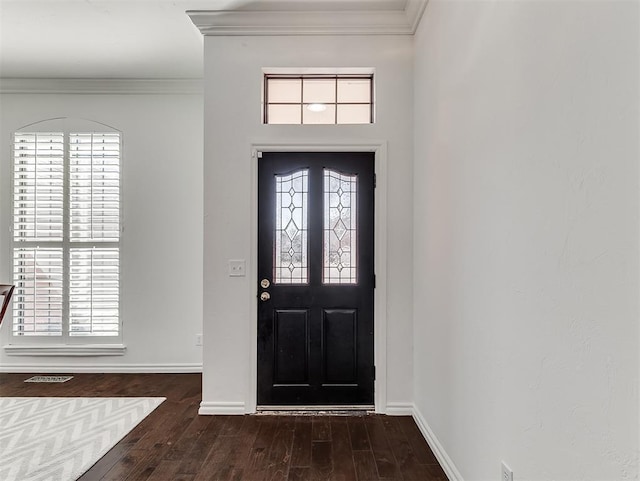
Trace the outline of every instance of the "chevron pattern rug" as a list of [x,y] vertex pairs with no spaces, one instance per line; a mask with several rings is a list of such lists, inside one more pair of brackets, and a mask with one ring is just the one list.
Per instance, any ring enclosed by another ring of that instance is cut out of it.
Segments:
[[165,400],[165,398],[84,398],[9,397],[0,399],[0,481],[74,481],[92,466],[143,419]]

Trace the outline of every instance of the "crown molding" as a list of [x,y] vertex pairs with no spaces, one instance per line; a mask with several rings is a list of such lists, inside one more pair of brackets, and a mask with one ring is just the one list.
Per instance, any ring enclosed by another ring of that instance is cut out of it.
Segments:
[[410,28],[412,36],[416,31],[421,20],[429,0],[408,0],[405,9],[405,15]]
[[225,10],[187,11],[187,14],[204,36],[261,36],[312,35],[413,35],[429,0],[408,0],[404,10],[333,10],[329,11],[275,10],[264,11],[246,10]]
[[67,79],[61,78],[0,78],[0,94],[110,94],[133,95],[176,94],[199,95],[203,94],[203,79],[91,79],[71,78]]

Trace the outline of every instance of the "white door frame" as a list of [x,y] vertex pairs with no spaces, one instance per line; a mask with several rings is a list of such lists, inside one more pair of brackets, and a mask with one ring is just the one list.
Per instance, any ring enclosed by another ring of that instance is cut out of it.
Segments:
[[387,251],[387,141],[349,142],[305,143],[293,142],[251,142],[251,216],[250,239],[251,251],[248,268],[249,290],[246,297],[250,303],[250,327],[251,337],[248,356],[250,362],[249,377],[246,391],[245,412],[250,413],[256,412],[257,400],[257,300],[258,287],[257,254],[258,235],[257,231],[258,215],[258,163],[261,152],[374,152],[375,156],[376,189],[374,194],[375,202],[375,238],[374,255],[376,282],[374,294],[374,361],[376,369],[376,379],[374,384],[375,396],[375,412],[386,413],[387,407]]

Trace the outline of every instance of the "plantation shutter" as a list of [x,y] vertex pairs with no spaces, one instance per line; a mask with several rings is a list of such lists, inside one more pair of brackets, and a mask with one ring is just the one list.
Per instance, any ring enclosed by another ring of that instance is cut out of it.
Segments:
[[70,241],[96,240],[101,241],[118,241],[120,232],[119,220],[120,216],[120,144],[119,133],[71,133],[69,141],[70,149]]
[[59,248],[46,248],[32,247],[14,249],[13,261],[14,265],[14,282],[16,286],[13,298],[14,316],[13,333],[19,335],[62,336],[63,288],[63,250]]
[[[116,133],[71,133],[69,140],[70,172],[70,240],[73,246],[70,250],[69,311],[70,336],[94,335],[99,336],[117,335],[119,327],[119,249],[110,244],[118,241],[120,236],[120,136]],[[84,243],[88,247],[80,247]]]
[[119,250],[115,248],[71,248],[70,253],[70,336],[80,336],[87,335],[104,336],[117,335],[119,328]]
[[64,169],[64,138],[62,133],[16,133],[14,140],[13,238],[15,246],[13,256],[14,281],[16,288],[13,301],[14,309],[14,334],[29,335],[58,336],[62,334],[63,293],[63,251],[61,243],[63,239]]
[[64,141],[62,133],[25,133],[15,135],[14,162],[14,241],[37,241],[41,240],[62,241],[63,235],[64,170]]
[[13,334],[19,336],[118,336],[120,330],[119,305],[120,177],[120,134],[116,132],[104,133],[21,133],[14,136],[13,268],[15,285]]

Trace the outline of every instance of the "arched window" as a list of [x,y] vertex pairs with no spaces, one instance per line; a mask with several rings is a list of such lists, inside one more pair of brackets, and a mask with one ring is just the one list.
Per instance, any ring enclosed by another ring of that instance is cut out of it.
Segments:
[[28,339],[31,343],[36,338],[71,344],[84,343],[91,337],[100,337],[100,342],[117,342],[122,338],[119,303],[120,294],[121,168],[122,146],[121,132],[103,124],[87,120],[60,118],[35,123],[20,129],[13,134],[13,190],[12,203],[13,279],[16,286],[13,303],[13,335],[15,340]]

